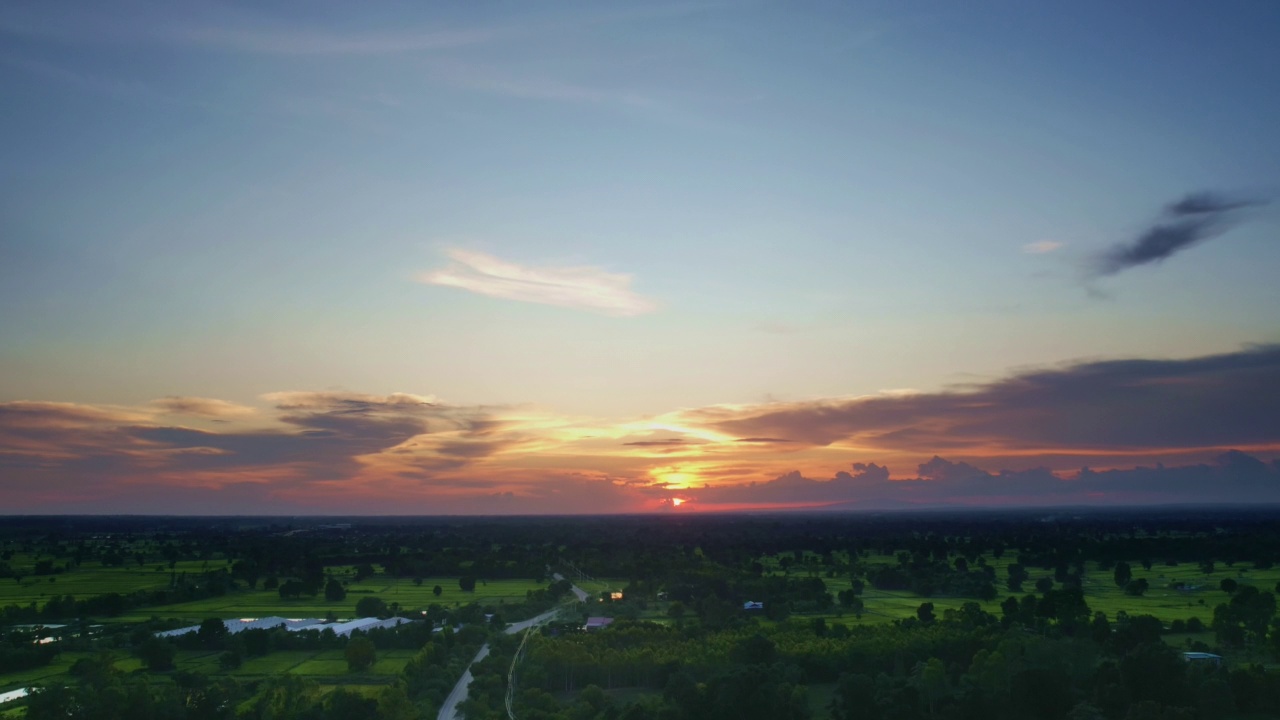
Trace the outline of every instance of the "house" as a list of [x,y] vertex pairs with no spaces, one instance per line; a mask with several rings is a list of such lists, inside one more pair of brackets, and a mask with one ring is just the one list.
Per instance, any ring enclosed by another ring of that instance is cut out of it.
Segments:
[[743,611],[762,611],[764,608],[763,602],[757,601],[748,601],[743,603]]
[[1199,663],[1207,663],[1216,666],[1221,666],[1222,657],[1215,654],[1204,652],[1183,652],[1182,655],[1184,660],[1188,662]]
[[594,631],[602,629],[613,623],[614,619],[609,617],[589,617],[584,627],[585,630],[590,631]]

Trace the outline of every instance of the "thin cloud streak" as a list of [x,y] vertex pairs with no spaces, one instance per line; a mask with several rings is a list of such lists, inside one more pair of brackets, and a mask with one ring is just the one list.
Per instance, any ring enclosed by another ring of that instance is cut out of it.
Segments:
[[1225,233],[1234,225],[1234,213],[1242,208],[1263,204],[1259,201],[1229,201],[1211,193],[1199,193],[1189,195],[1167,206],[1161,218],[1132,241],[1115,245],[1094,259],[1092,273],[1096,277],[1110,276],[1138,266],[1161,262],[1184,250]]
[[1043,240],[1027,244],[1023,248],[1023,252],[1029,254],[1046,254],[1054,252],[1063,247],[1063,243],[1047,240]]
[[634,316],[648,313],[658,309],[655,302],[631,291],[631,276],[586,266],[544,267],[526,267],[482,253],[454,249],[446,252],[454,262],[446,268],[421,274],[418,279],[422,283],[458,288],[491,297],[584,310],[614,316]]
[[242,418],[254,415],[256,410],[250,407],[212,398],[171,396],[152,401],[150,405],[160,412],[173,415],[181,415],[214,419]]

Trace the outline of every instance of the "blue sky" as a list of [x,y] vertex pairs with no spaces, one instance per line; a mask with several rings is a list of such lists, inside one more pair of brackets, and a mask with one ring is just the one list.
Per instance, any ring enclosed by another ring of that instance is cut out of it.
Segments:
[[[260,411],[281,391],[412,394],[466,406],[507,407],[609,428],[709,407],[808,402],[999,381],[1024,370],[1108,358],[1190,358],[1280,341],[1276,205],[1259,204],[1223,213],[1225,231],[1155,262],[1094,278],[1097,257],[1161,222],[1162,208],[1192,193],[1268,202],[1280,191],[1279,5],[1241,1],[1209,6],[1199,3],[548,3],[535,5],[460,3],[7,3],[0,11],[0,138],[0,400],[138,408],[161,397],[215,398]],[[501,287],[472,262],[517,273]]]

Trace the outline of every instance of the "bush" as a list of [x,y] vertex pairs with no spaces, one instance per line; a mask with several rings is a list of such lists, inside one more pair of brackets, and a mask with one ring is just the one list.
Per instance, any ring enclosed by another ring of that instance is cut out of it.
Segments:
[[368,638],[361,636],[352,637],[347,644],[344,655],[351,672],[361,672],[372,666],[376,661],[376,650],[374,645]]
[[389,614],[386,603],[381,599],[375,596],[368,596],[360,599],[357,603],[355,609],[358,617],[384,617]]

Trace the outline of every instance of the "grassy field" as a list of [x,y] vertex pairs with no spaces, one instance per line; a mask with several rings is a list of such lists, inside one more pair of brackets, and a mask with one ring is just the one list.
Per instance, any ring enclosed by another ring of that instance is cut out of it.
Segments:
[[[353,617],[355,606],[362,597],[375,596],[387,603],[398,603],[402,611],[413,612],[424,610],[434,602],[448,608],[473,602],[496,606],[523,601],[527,592],[545,586],[530,580],[494,580],[478,582],[473,593],[462,592],[456,578],[427,578],[419,587],[410,580],[376,575],[359,583],[352,582],[347,588],[348,594],[343,601],[326,601],[322,594],[312,598],[282,599],[275,590],[243,590],[222,596],[169,605],[134,609],[114,620],[126,622],[137,622],[154,616],[192,620],[198,620],[209,617],[261,617],[275,615],[290,617],[325,617],[330,611],[341,617]],[[432,593],[437,584],[443,589],[439,598]]]
[[[221,652],[199,651],[179,651],[175,660],[175,670],[197,672],[212,676],[230,676],[243,680],[255,679],[285,674],[301,675],[330,684],[378,685],[390,681],[401,674],[404,668],[417,652],[412,650],[391,650],[379,652],[377,662],[366,673],[350,674],[342,650],[288,651],[272,653],[266,656],[246,659],[239,669],[226,671],[221,668],[218,661]],[[89,653],[64,653],[48,666],[33,670],[0,675],[0,693],[59,678],[66,678],[71,665]],[[142,671],[142,663],[134,657],[122,656],[114,664],[118,670],[129,673]]]
[[[135,591],[169,588],[172,572],[183,573],[192,576],[226,567],[225,561],[179,561],[172,571],[165,564],[161,572],[153,565],[139,567],[135,564],[119,567],[105,567],[96,562],[89,562],[68,572],[44,576],[26,576],[19,581],[11,578],[0,580],[0,606],[13,604],[25,606],[35,601],[40,606],[52,595],[71,595],[81,599],[109,593],[127,594]],[[32,559],[18,556],[9,563],[16,567],[32,564]]]
[[[1113,620],[1121,610],[1131,615],[1150,614],[1167,623],[1196,616],[1206,624],[1212,621],[1213,607],[1230,599],[1218,586],[1228,576],[1241,584],[1252,584],[1264,591],[1273,591],[1280,578],[1280,568],[1257,570],[1238,564],[1234,568],[1219,564],[1215,573],[1206,575],[1196,565],[1184,563],[1173,567],[1157,563],[1145,571],[1137,560],[1132,560],[1133,579],[1146,578],[1151,588],[1141,597],[1128,596],[1114,583],[1112,571],[1101,571],[1094,562],[1087,563],[1083,584],[1085,598],[1091,610],[1104,612]],[[923,597],[904,591],[881,591],[868,586],[863,591],[864,616],[860,621],[851,614],[836,607],[821,616],[847,624],[885,621],[915,616],[917,609],[922,602],[932,602],[939,618],[947,608],[959,609],[969,598]],[[986,562],[996,569],[998,597],[993,601],[979,604],[987,611],[1000,616],[1000,603],[1011,594],[1005,586],[1008,565],[1017,560],[1007,555],[999,559],[988,557]],[[1023,584],[1023,592],[1015,595],[1036,594],[1035,581],[1043,577],[1052,578],[1052,573],[1038,568],[1028,568],[1030,579]],[[833,595],[852,586],[848,578],[822,578]],[[767,572],[783,572],[777,557],[767,557],[762,560]],[[863,561],[878,564],[897,563],[896,558],[888,556],[873,556]],[[1192,591],[1179,591],[1168,588],[1177,581],[1200,588]],[[805,568],[792,566],[790,574],[795,577],[806,577]]]
[[[348,582],[348,596],[342,601],[329,602],[321,595],[312,598],[282,599],[276,590],[238,590],[222,596],[169,605],[135,608],[110,621],[139,623],[154,616],[194,620],[210,617],[312,616],[325,617],[330,611],[341,617],[351,617],[359,598],[371,595],[377,596],[389,604],[397,602],[404,611],[419,611],[434,603],[452,607],[473,602],[496,605],[522,601],[528,591],[547,586],[530,580],[480,580],[472,593],[462,592],[456,577],[427,578],[419,585],[406,578],[392,578],[380,573],[359,582],[354,582],[354,569],[347,567],[330,568],[333,575]],[[128,594],[136,591],[169,588],[172,572],[185,573],[190,577],[225,567],[225,560],[179,562],[173,570],[158,571],[152,566],[104,567],[94,561],[62,574],[0,580],[0,606],[13,604],[25,606],[33,602],[40,606],[53,595],[71,595],[81,599],[108,593]],[[437,584],[443,592],[437,598],[432,591]],[[18,557],[15,562],[25,564],[33,559]]]

